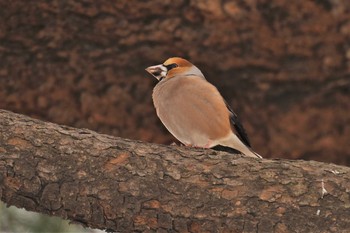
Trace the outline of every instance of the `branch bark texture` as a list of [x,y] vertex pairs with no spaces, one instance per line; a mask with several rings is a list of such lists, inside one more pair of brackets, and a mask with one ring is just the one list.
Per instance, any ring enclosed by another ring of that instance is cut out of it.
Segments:
[[228,153],[174,146],[168,146],[145,143],[100,134],[84,129],[79,129],[48,123],[2,110],[0,114],[0,197],[5,203],[29,210],[72,220],[90,227],[123,232],[250,232],[347,232],[350,228],[350,168],[310,161],[266,160],[251,159]]

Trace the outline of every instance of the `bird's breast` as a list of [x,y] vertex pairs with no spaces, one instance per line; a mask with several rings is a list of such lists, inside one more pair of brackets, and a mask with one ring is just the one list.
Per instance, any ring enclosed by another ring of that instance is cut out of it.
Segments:
[[231,131],[229,120],[229,114],[223,99],[215,87],[209,83],[202,79],[196,79],[184,78],[177,80],[173,78],[164,82],[158,83],[154,89],[153,94],[153,100],[158,116],[167,129],[179,140],[185,144],[206,145],[208,141],[227,136]]

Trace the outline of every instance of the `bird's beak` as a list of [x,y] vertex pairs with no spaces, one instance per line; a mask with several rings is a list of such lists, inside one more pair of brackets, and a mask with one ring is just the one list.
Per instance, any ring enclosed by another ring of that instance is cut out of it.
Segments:
[[146,68],[145,70],[153,76],[158,80],[162,80],[161,79],[166,77],[167,73],[167,68],[162,64],[158,65],[152,66]]

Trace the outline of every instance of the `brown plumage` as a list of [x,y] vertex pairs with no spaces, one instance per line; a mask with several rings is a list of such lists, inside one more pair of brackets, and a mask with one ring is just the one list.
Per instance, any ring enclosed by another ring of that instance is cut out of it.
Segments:
[[220,94],[215,86],[206,81],[201,71],[187,60],[180,58],[170,58],[160,65],[148,67],[146,70],[159,80],[153,91],[153,101],[158,116],[167,129],[180,141],[187,146],[209,148],[220,145],[229,147],[239,151],[248,156],[255,157],[262,157],[250,149],[250,144],[243,127],[236,116]]

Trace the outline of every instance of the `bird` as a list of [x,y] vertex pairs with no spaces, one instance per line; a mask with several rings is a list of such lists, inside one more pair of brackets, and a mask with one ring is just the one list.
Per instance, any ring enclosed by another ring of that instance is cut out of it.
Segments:
[[247,157],[263,158],[252,150],[250,142],[243,126],[236,115],[227,103],[214,85],[207,81],[201,70],[184,58],[176,57],[171,57],[161,64],[150,66],[145,69],[148,73],[155,77],[158,81],[153,90],[152,97],[157,115],[163,124],[174,137],[186,146],[201,148],[212,148],[218,146],[228,147],[240,152]]

